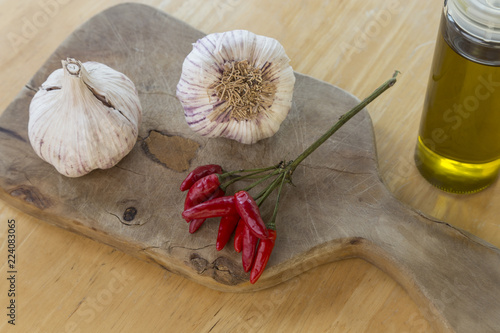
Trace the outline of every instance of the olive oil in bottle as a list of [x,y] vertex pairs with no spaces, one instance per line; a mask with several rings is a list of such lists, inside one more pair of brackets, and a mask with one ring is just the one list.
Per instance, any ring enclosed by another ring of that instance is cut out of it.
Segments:
[[456,193],[473,193],[485,188],[496,180],[500,167],[500,0],[447,0],[445,5],[428,85],[415,155],[416,164],[421,174],[432,184],[443,190]]

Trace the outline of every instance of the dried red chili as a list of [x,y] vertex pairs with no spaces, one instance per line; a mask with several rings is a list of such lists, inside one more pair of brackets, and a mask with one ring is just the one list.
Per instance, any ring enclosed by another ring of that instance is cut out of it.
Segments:
[[218,251],[222,250],[229,240],[238,223],[240,219],[239,215],[228,215],[226,216],[222,216],[220,221],[216,244],[216,248]]
[[213,174],[204,177],[200,179],[195,183],[191,187],[187,193],[184,205],[184,211],[203,202],[208,200],[212,195],[220,189],[220,182],[217,174]]
[[234,247],[235,251],[239,253],[242,251],[243,241],[243,232],[245,227],[245,223],[240,219],[237,226],[235,231],[234,242]]
[[264,239],[268,237],[268,232],[262,219],[260,215],[260,211],[258,206],[252,197],[245,191],[239,191],[234,195],[235,199],[235,203],[236,209],[241,218],[253,233],[256,236],[261,239]]
[[[206,219],[204,218],[202,219],[194,219],[190,221],[189,222],[189,232],[192,234],[198,230],[205,221]],[[224,196],[225,192],[221,189],[220,189],[214,193],[209,199],[209,200],[220,197]]]
[[189,222],[189,233],[193,234],[193,233],[197,231],[205,221],[207,219],[194,219]]
[[258,245],[257,249],[257,253],[254,260],[251,271],[250,276],[250,281],[253,285],[257,281],[262,274],[267,264],[271,254],[274,247],[277,234],[275,230],[268,229],[269,235],[268,239],[261,239]]
[[199,166],[189,173],[180,186],[180,190],[183,191],[190,189],[194,183],[195,183],[200,179],[212,174],[222,174],[222,168],[220,165],[211,164],[207,165]]
[[[207,201],[212,199],[221,197],[225,195],[225,192],[220,188],[219,188],[205,201]],[[192,221],[190,220],[186,220],[186,222],[190,223]],[[196,228],[195,232],[197,230]]]
[[227,215],[238,215],[235,206],[235,201],[233,196],[225,196],[223,197],[217,198],[206,201],[188,209],[183,212],[182,215],[184,219],[189,220],[203,218],[221,217]]
[[242,264],[245,271],[246,272],[250,271],[256,251],[257,241],[258,243],[259,238],[255,236],[253,232],[250,229],[247,224],[244,224],[243,238],[242,249]]

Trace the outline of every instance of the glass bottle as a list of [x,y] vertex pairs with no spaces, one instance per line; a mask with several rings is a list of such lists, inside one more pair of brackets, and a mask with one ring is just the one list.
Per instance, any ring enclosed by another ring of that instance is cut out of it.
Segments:
[[445,191],[457,193],[472,193],[482,190],[494,182],[500,169],[500,0],[447,0],[445,2],[430,75],[415,154],[416,164],[421,174],[432,184]]

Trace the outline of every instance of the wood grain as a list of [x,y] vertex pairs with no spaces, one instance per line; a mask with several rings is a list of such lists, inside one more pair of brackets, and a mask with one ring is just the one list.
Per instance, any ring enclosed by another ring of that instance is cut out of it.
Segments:
[[[109,253],[109,248],[39,223],[17,211],[7,208],[2,211],[4,217],[19,217],[23,222],[20,227],[21,239],[27,239],[22,246],[24,256],[36,258],[40,263],[29,262],[23,267],[28,284],[23,284],[23,291],[34,296],[23,307],[33,315],[21,322],[25,325],[43,324],[41,329],[63,331],[65,323],[75,324],[78,329],[86,331],[124,327],[136,332],[139,320],[149,328],[173,327],[203,330],[231,328],[238,331],[266,331],[282,327],[288,331],[304,329],[339,331],[428,332],[429,325],[402,290],[380,271],[360,261],[352,260],[329,265],[300,276],[289,290],[286,283],[274,290],[283,297],[264,315],[251,317],[257,304],[267,304],[269,294],[264,291],[252,295],[223,297],[169,274],[116,253]],[[440,193],[421,180],[412,166],[411,152],[418,125],[419,112],[438,21],[439,3],[425,4],[415,1],[400,3],[396,13],[375,38],[369,38],[364,46],[348,60],[338,45],[353,40],[378,12],[388,8],[388,3],[382,1],[331,3],[312,1],[305,6],[299,2],[289,2],[284,6],[279,2],[248,1],[234,6],[232,1],[216,1],[208,3],[195,1],[148,2],[190,23],[205,32],[218,31],[241,27],[279,38],[293,59],[294,69],[340,86],[363,97],[379,79],[396,68],[403,70],[404,75],[386,103],[376,103],[369,109],[374,120],[381,175],[390,187],[401,197],[405,191],[411,195],[407,202],[425,211],[439,214],[440,218],[461,226],[498,246],[498,221],[494,217],[498,185],[477,196],[462,198]],[[2,39],[2,50],[12,50],[11,54],[2,52],[2,77],[7,79],[0,82],[5,98],[0,101],[3,109],[57,46],[77,25],[115,2],[73,1],[61,7],[51,22],[38,30],[45,37],[32,39],[15,51],[9,41]],[[96,296],[113,276],[111,270],[129,267],[141,277],[116,294],[109,306],[101,307],[92,318],[79,315],[89,309],[86,300]],[[3,36],[10,32],[20,32],[23,17],[30,19],[40,8],[38,2],[9,3],[3,0],[0,5],[4,8],[2,26]],[[93,262],[83,261],[81,253],[72,249],[83,248],[105,265],[96,270]],[[59,308],[68,311],[48,311],[42,305],[55,297],[60,299]],[[162,306],[161,314],[142,305],[152,302]],[[213,303],[223,305],[211,321],[210,308]],[[80,281],[95,281],[90,284],[74,285],[71,276],[77,276]],[[188,310],[197,320],[177,318],[176,314],[186,314]],[[298,313],[291,302],[307,304]],[[139,291],[148,301],[138,302],[134,295]],[[67,261],[59,261],[61,249],[69,256]],[[56,297],[70,289],[75,291],[68,297]],[[47,266],[54,270],[40,276]],[[60,290],[61,283],[74,287]],[[250,325],[245,323],[251,318],[258,318]],[[82,265],[71,265],[78,260]],[[361,310],[367,310],[366,315],[361,315]],[[178,307],[179,301],[186,307]],[[62,243],[67,247],[55,246]]]

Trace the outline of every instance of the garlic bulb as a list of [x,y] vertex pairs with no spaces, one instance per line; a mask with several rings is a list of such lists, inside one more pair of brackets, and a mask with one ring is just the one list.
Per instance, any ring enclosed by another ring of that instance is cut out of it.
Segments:
[[177,96],[183,106],[186,120],[191,129],[204,136],[213,137],[223,136],[247,144],[251,144],[275,134],[286,117],[291,107],[295,77],[287,56],[282,45],[274,39],[257,35],[245,30],[236,30],[227,32],[210,34],[193,44],[193,49],[184,61],[180,80],[177,87]]
[[62,68],[53,72],[42,85],[31,101],[29,112],[28,134],[32,147],[41,158],[55,167],[59,173],[69,177],[76,177],[84,175],[95,169],[107,169],[118,163],[135,146],[142,112],[139,99],[133,82],[123,74],[103,64],[95,62],[82,62],[72,59],[62,60]]

